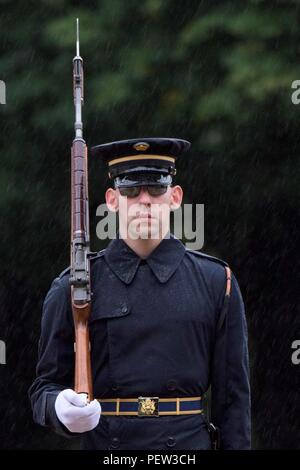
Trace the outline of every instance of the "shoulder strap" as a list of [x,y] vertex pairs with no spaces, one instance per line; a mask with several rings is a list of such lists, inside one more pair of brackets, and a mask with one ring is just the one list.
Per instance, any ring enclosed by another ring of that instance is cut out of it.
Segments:
[[199,251],[186,248],[186,250],[187,252],[195,254],[197,256],[213,261],[218,263],[222,265],[223,267],[228,266],[228,263],[225,261],[216,257],[209,255],[206,253]]
[[225,266],[226,280],[226,287],[224,299],[222,309],[220,313],[220,314],[217,325],[217,332],[218,330],[219,332],[223,325],[229,307],[229,303],[231,292],[231,280],[232,282],[231,269],[227,266]]

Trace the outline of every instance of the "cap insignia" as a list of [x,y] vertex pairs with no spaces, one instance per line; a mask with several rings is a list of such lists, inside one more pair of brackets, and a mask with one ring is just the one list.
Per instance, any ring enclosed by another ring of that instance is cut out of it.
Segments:
[[147,150],[150,146],[148,143],[142,142],[140,142],[135,144],[134,143],[133,148],[138,151],[143,151]]

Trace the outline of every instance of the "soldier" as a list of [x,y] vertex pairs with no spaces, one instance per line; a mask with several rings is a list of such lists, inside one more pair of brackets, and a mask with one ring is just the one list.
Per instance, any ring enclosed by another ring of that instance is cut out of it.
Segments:
[[175,162],[191,145],[186,141],[177,139],[146,138],[115,142],[94,147],[93,152],[108,164],[108,174],[115,186],[106,190],[106,202],[110,210],[118,212],[119,232],[106,248],[91,258],[92,311],[90,321],[91,351],[95,400],[87,405],[85,395],[76,394],[73,389],[74,357],[74,328],[70,300],[69,269],[65,270],[53,283],[44,301],[37,376],[29,391],[35,421],[67,437],[83,435],[84,449],[155,450],[172,449],[181,450],[210,449],[212,445],[207,420],[203,410],[203,397],[211,385],[212,422],[220,431],[220,448],[225,449],[250,449],[250,399],[247,330],[243,301],[237,280],[225,262],[200,252],[187,249],[183,243],[171,233],[169,225],[170,211],[180,207],[183,195],[182,187],[174,184]]

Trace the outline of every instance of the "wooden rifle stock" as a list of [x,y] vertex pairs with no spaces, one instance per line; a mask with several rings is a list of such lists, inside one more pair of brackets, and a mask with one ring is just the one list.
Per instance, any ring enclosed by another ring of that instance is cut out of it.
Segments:
[[72,307],[75,330],[75,383],[74,388],[77,393],[87,393],[89,402],[93,400],[92,373],[91,369],[90,346],[89,336],[88,319],[90,315],[90,304],[87,304],[79,306],[72,303]]

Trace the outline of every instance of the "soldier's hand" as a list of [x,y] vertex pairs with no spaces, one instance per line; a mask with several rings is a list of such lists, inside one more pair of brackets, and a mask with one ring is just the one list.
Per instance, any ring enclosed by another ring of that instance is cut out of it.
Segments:
[[55,410],[58,418],[70,432],[81,433],[89,431],[93,429],[97,426],[100,419],[101,411],[101,405],[97,400],[87,403],[87,394],[77,394],[73,389],[65,389],[58,394],[55,403]]

